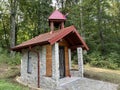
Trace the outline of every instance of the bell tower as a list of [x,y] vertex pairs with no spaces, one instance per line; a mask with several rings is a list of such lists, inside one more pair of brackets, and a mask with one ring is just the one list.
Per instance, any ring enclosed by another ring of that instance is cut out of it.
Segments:
[[64,16],[60,11],[56,10],[49,16],[49,22],[51,31],[53,32],[55,29],[55,28],[62,29],[64,28],[64,23],[66,20],[65,14]]

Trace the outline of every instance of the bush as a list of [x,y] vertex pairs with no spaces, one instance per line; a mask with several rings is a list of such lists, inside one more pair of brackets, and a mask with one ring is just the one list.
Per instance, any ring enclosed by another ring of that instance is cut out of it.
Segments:
[[113,69],[117,69],[118,67],[117,63],[113,63],[108,61],[101,60],[99,61],[92,61],[90,64],[90,65],[98,67],[106,68]]
[[108,55],[103,56],[98,52],[94,52],[90,54],[85,56],[85,62],[89,63],[92,67],[93,66],[105,68],[114,69],[118,69],[120,66],[119,55],[118,54],[114,52],[115,53],[111,53]]
[[108,55],[108,59],[109,61],[113,61],[113,63],[117,63],[119,68],[120,66],[120,55],[118,53],[114,52],[113,52]]
[[20,62],[21,56],[19,53],[16,53],[15,56],[12,57],[6,62],[11,65],[16,65],[20,64],[21,60]]
[[15,65],[20,64],[20,59],[21,57],[19,53],[17,53],[12,57],[9,55],[11,54],[6,51],[8,50],[2,50],[4,49],[0,48],[0,63],[4,63],[12,65]]

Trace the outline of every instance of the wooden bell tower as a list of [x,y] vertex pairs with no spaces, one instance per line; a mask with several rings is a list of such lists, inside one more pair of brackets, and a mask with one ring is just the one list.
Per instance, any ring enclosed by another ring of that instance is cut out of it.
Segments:
[[52,33],[55,29],[55,28],[59,29],[63,29],[64,27],[64,23],[66,20],[65,14],[64,16],[61,12],[60,12],[57,10],[55,10],[49,17],[49,22]]

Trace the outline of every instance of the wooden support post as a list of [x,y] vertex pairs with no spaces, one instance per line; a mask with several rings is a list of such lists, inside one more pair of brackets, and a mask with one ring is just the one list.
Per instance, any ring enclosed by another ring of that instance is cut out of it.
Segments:
[[64,27],[64,22],[62,22],[61,25],[61,29],[65,28]]
[[50,26],[52,33],[54,30],[54,24],[51,20],[50,25]]

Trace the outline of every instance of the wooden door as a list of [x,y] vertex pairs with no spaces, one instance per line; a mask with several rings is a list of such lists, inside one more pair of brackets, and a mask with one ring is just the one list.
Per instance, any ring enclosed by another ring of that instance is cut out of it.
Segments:
[[64,78],[65,76],[65,51],[63,46],[59,46],[59,68],[60,74],[60,78]]

